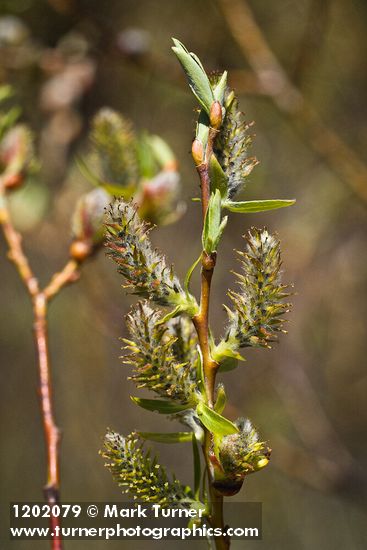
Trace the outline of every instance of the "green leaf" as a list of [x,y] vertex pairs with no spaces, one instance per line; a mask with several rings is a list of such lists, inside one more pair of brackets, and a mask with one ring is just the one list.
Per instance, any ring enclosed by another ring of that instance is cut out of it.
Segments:
[[197,441],[194,433],[191,433],[192,448],[193,452],[194,475],[194,493],[195,499],[200,500],[200,493],[201,471],[201,466],[200,455]]
[[221,340],[218,345],[213,348],[212,352],[212,356],[215,361],[219,364],[219,372],[227,372],[236,368],[238,364],[238,361],[245,361],[245,358],[240,355],[236,348],[236,342]]
[[210,158],[209,165],[209,172],[211,187],[211,191],[214,192],[218,189],[222,198],[225,199],[227,198],[228,188],[228,180],[224,173],[222,168],[215,155],[213,153]]
[[158,326],[165,323],[169,320],[179,315],[183,310],[181,305],[177,305],[174,309],[169,312],[155,324]]
[[209,408],[204,402],[200,402],[197,406],[196,411],[200,420],[205,427],[211,432],[219,436],[223,436],[238,433],[238,428],[229,420],[224,417],[220,414]]
[[272,200],[260,200],[236,202],[228,201],[223,202],[223,207],[226,208],[232,212],[241,213],[254,213],[277,209],[290,206],[296,202],[295,199],[289,200],[274,199]]
[[196,267],[199,263],[201,260],[201,252],[199,256],[190,267],[186,274],[184,281],[184,287],[186,292],[189,293],[189,287],[191,278],[194,271]]
[[204,251],[208,254],[210,254],[216,251],[222,234],[226,225],[228,217],[226,217],[221,220],[221,195],[219,189],[216,189],[215,193],[211,195],[204,222],[202,241]]
[[227,84],[227,71],[224,71],[219,81],[215,87],[213,91],[214,96],[215,100],[219,101],[223,106],[224,100],[224,96]]
[[218,371],[219,372],[228,372],[237,368],[238,364],[238,359],[231,356],[227,356],[223,358],[222,357]]
[[193,436],[192,432],[187,432],[165,433],[143,432],[137,432],[143,439],[157,442],[170,444],[184,442],[188,442],[192,441]]
[[202,109],[199,114],[196,127],[196,139],[197,139],[202,143],[204,152],[205,152],[208,140],[210,123],[208,114]]
[[172,49],[180,62],[185,72],[188,79],[189,85],[193,93],[207,113],[209,114],[211,106],[214,101],[214,97],[209,80],[200,61],[195,54],[190,53],[181,42],[176,39],[173,39],[175,45]]
[[143,408],[150,411],[155,411],[161,414],[172,414],[180,412],[187,409],[192,408],[191,404],[182,405],[171,401],[160,400],[150,399],[145,399],[131,396],[131,399],[134,403]]
[[214,405],[214,409],[217,413],[221,414],[223,411],[225,407],[226,403],[226,395],[224,387],[221,383],[218,387],[216,400]]

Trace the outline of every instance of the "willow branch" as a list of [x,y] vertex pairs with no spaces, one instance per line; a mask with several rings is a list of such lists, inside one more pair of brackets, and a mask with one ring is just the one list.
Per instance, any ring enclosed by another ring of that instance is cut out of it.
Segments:
[[[216,262],[216,253],[208,255],[204,250],[202,256],[201,281],[201,292],[199,312],[193,318],[193,322],[196,329],[203,358],[203,368],[208,405],[213,408],[214,399],[216,374],[219,366],[211,357],[209,341],[209,311],[211,282]],[[213,144],[217,131],[210,127],[208,143],[206,149],[205,161],[198,165],[197,168],[200,180],[201,196],[203,223],[205,219],[210,197],[210,181],[208,163],[213,150]]]
[[367,204],[367,167],[354,151],[331,129],[325,125],[313,107],[306,99],[298,88],[293,84],[268,44],[266,38],[258,25],[248,4],[245,0],[218,0],[228,26],[234,38],[258,79],[262,92],[271,98],[274,103],[282,113],[286,114],[289,118],[303,134],[309,145],[319,157],[323,159],[340,179],[351,189],[360,200]]
[[[203,250],[202,255],[201,282],[201,291],[199,311],[192,319],[198,335],[198,339],[202,355],[203,364],[204,380],[207,400],[209,407],[213,408],[215,395],[215,381],[219,365],[212,359],[210,350],[209,337],[209,313],[211,282],[215,267],[216,261],[216,253],[208,254]],[[203,447],[203,451],[208,479],[208,483],[211,506],[211,511],[209,519],[212,526],[224,529],[223,510],[223,496],[217,492],[213,486],[212,471],[209,454],[212,442],[210,432],[205,428],[204,430],[205,434]],[[210,197],[210,181],[208,164],[210,157],[213,152],[213,144],[218,130],[210,128],[209,133],[209,137],[205,156],[206,160],[197,166],[200,182],[203,223],[205,219]],[[229,541],[225,536],[215,538],[215,543],[217,550],[228,550],[229,546]]]
[[[74,260],[69,260],[63,269],[58,273],[54,275],[48,285],[41,291],[38,280],[33,273],[22,247],[22,238],[13,225],[7,204],[4,185],[0,179],[0,223],[9,250],[8,257],[14,264],[30,296],[33,308],[35,345],[36,349],[39,374],[39,390],[42,419],[45,441],[47,464],[47,480],[44,489],[45,499],[51,506],[59,501],[60,476],[59,471],[59,455],[60,433],[55,421],[52,390],[51,371],[48,344],[48,325],[47,318],[48,302],[65,286],[77,280],[79,276],[79,263]],[[60,537],[52,537],[51,546],[53,550],[62,550],[62,542]],[[50,520],[51,530],[60,525],[59,518],[51,514]]]
[[[33,301],[34,323],[34,331],[39,370],[39,388],[41,409],[43,426],[46,445],[47,469],[47,482],[44,488],[45,498],[50,505],[59,502],[59,488],[60,484],[59,469],[59,454],[60,432],[56,424],[54,415],[50,366],[48,343],[47,310],[47,299],[42,291],[35,296]],[[58,550],[62,548],[61,537],[54,537],[51,542],[53,550]],[[52,529],[61,524],[58,517],[51,516],[50,520]]]
[[29,295],[33,298],[39,291],[39,286],[38,281],[34,275],[22,248],[22,237],[15,229],[12,224],[6,203],[5,192],[2,182],[0,180],[0,224],[1,224],[5,240],[9,249],[8,254],[8,258],[12,261],[16,268],[20,277],[28,291]]
[[57,273],[53,276],[48,284],[44,290],[45,296],[48,302],[55,296],[66,286],[78,280],[80,276],[79,267],[80,269],[80,265],[75,259],[70,259],[61,271]]

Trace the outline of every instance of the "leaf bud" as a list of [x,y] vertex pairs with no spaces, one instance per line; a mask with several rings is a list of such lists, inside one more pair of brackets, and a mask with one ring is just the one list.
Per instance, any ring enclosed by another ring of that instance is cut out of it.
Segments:
[[139,195],[135,199],[139,209],[139,216],[146,221],[155,225],[166,225],[177,221],[185,211],[185,203],[178,199],[180,187],[180,179],[178,171],[166,170],[161,170],[154,178],[144,181]]
[[72,227],[73,241],[70,248],[70,255],[78,261],[82,261],[94,251],[94,249],[102,243],[104,232],[103,222],[105,210],[111,199],[108,193],[101,188],[97,188],[85,194],[78,200],[72,219]]
[[214,103],[213,101],[210,111],[210,123],[211,127],[217,130],[219,130],[220,127],[222,122],[222,107],[219,101],[215,101]]
[[192,155],[195,165],[198,166],[202,164],[204,160],[204,151],[202,142],[198,139],[193,140],[192,149]]
[[9,189],[18,187],[23,183],[28,172],[33,168],[34,160],[34,154],[32,138],[32,134],[26,126],[22,125],[17,125],[9,130],[5,135],[0,146],[0,168],[2,172],[2,178],[4,186]]
[[88,258],[91,255],[93,248],[90,242],[85,241],[81,240],[74,240],[70,246],[69,253],[72,258],[78,262],[82,262]]

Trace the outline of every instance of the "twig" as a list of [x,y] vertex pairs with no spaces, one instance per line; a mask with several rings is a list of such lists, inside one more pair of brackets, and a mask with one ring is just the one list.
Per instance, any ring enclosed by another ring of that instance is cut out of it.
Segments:
[[77,281],[80,276],[79,268],[79,264],[76,260],[70,259],[61,271],[55,274],[44,290],[44,293],[47,301],[49,301],[62,290],[63,287],[67,285]]
[[290,119],[305,136],[309,145],[330,167],[345,184],[350,187],[357,197],[367,204],[367,167],[350,147],[332,130],[325,125],[318,114],[305,98],[297,87],[293,84],[269,46],[246,0],[218,0],[224,16],[233,36],[252,69],[256,75],[263,93],[269,96],[280,111],[287,115]]
[[[54,275],[48,285],[42,290],[37,279],[33,273],[23,249],[21,236],[13,226],[7,204],[4,185],[0,178],[0,222],[9,251],[8,256],[15,266],[31,298],[33,309],[35,342],[39,372],[39,385],[40,401],[45,441],[47,461],[47,480],[44,490],[45,500],[51,506],[59,501],[59,453],[60,433],[54,418],[50,362],[48,348],[48,326],[47,315],[49,302],[64,286],[77,280],[79,276],[79,264],[74,260],[69,260],[62,271]],[[51,546],[53,550],[61,550],[62,546],[61,536],[56,536],[51,539]],[[56,527],[60,526],[59,518],[51,513],[50,521],[51,529],[54,533]]]
[[[46,501],[51,505],[59,502],[59,454],[60,432],[55,422],[53,408],[52,389],[48,346],[47,315],[47,301],[43,292],[39,292],[33,299],[34,325],[34,330],[38,361],[39,371],[39,388],[42,418],[46,445],[47,467],[47,482],[44,488],[44,493]],[[58,550],[62,548],[61,536],[53,538],[51,543],[53,550]],[[56,526],[60,525],[59,518],[51,515],[51,528],[54,532]]]
[[[196,329],[203,360],[204,384],[205,382],[206,395],[209,407],[213,408],[215,393],[215,380],[219,365],[212,359],[209,344],[209,310],[211,282],[216,262],[216,253],[208,255],[204,250],[202,256],[201,281],[201,292],[199,312],[193,318],[193,322]],[[215,490],[211,473],[211,467],[209,454],[211,445],[211,434],[206,428],[203,447],[203,453],[205,458],[211,506],[210,522],[213,528],[219,527],[224,532],[223,505],[223,496]],[[213,144],[217,131],[210,127],[208,143],[206,150],[206,161],[196,166],[200,180],[203,223],[207,211],[210,195],[210,182],[208,162],[213,151]],[[228,550],[229,546],[229,540],[224,536],[220,537],[216,537],[215,542],[217,550]]]

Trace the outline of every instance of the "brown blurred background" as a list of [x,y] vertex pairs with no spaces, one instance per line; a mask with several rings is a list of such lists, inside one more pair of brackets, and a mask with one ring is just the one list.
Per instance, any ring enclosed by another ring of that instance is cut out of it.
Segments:
[[[175,225],[156,230],[153,238],[182,274],[199,252],[200,217],[197,204],[189,201],[199,187],[189,153],[193,130],[195,103],[171,50],[170,36],[176,36],[199,55],[208,70],[228,71],[248,120],[256,121],[254,152],[262,163],[253,171],[246,198],[297,198],[296,207],[264,215],[232,216],[220,250],[213,291],[212,323],[219,335],[224,318],[222,305],[236,265],[233,249],[242,247],[242,234],[252,225],[267,226],[281,237],[286,281],[295,283],[294,307],[290,316],[289,333],[273,351],[250,350],[245,364],[223,377],[230,400],[226,413],[233,419],[242,414],[251,418],[274,449],[271,464],[265,471],[249,477],[237,499],[263,501],[264,540],[260,543],[234,543],[233,548],[357,550],[365,547],[367,377],[366,370],[367,339],[365,335],[366,302],[367,120],[367,3],[363,0],[251,0],[120,1],[74,0],[0,0],[0,81],[13,83],[26,120],[36,132],[42,165],[41,177],[12,197],[12,210],[18,228],[25,234],[25,249],[42,283],[64,264],[68,249],[71,212],[77,196],[89,187],[75,167],[75,155],[84,150],[89,117],[105,104],[123,112],[139,127],[161,135],[170,143],[179,160],[182,174],[182,193],[188,204],[187,214]],[[51,306],[50,335],[57,420],[63,431],[61,451],[62,500],[99,501],[120,499],[120,493],[97,454],[107,425],[125,434],[135,428],[172,430],[173,424],[135,407],[128,398],[134,388],[126,380],[128,369],[120,365],[120,336],[125,335],[123,318],[133,300],[120,288],[121,280],[103,253],[83,267],[81,282],[63,291]],[[41,500],[45,468],[29,301],[12,265],[5,260],[5,247],[1,238],[1,487],[1,548],[48,549],[48,542],[9,543],[6,527],[10,500]],[[158,446],[162,462],[174,467],[179,478],[191,482],[190,446]],[[150,547],[150,543],[107,543],[94,541],[93,548]],[[91,541],[67,542],[65,548],[88,549]],[[186,548],[185,544],[171,542],[172,547]]]

